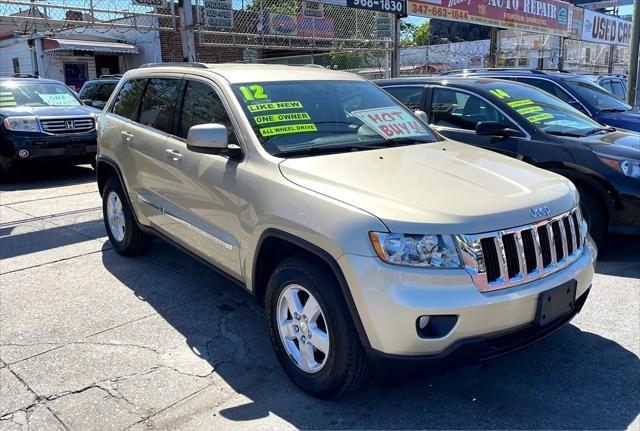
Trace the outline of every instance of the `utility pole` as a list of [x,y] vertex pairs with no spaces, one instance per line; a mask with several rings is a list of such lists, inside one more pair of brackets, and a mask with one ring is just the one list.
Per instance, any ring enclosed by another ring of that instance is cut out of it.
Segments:
[[493,68],[497,67],[498,63],[498,49],[499,33],[499,29],[492,26],[490,35],[489,58],[489,67]]
[[628,80],[627,99],[631,105],[635,105],[637,98],[638,73],[639,63],[640,39],[640,0],[634,0],[633,7],[632,24],[631,41],[629,71]]
[[400,49],[401,27],[401,17],[398,15],[394,15],[393,44],[392,60],[391,69],[391,77],[395,78],[400,76]]
[[196,54],[194,33],[193,14],[191,0],[183,0],[183,5],[181,9],[180,24],[180,29],[183,54],[183,61],[191,63],[196,62]]

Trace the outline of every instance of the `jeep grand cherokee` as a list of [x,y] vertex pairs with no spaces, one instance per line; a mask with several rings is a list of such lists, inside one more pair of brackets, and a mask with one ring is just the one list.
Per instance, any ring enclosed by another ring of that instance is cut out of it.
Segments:
[[287,375],[303,390],[320,398],[356,389],[371,366],[395,363],[454,364],[497,356],[534,342],[568,322],[583,306],[591,285],[596,252],[579,209],[579,195],[570,180],[499,154],[441,138],[386,92],[358,76],[319,68],[258,65],[171,65],[144,67],[125,74],[99,119],[98,185],[103,198],[104,219],[109,239],[119,253],[129,255],[146,252],[154,235],[165,239],[214,266],[254,294],[265,307],[267,324],[274,350]]

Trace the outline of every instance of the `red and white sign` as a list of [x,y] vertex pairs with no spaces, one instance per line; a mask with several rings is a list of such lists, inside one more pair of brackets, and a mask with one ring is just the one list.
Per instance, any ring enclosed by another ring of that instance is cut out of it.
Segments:
[[408,14],[424,16],[448,20],[463,21],[484,25],[505,28],[513,28],[535,32],[568,35],[571,29],[571,23],[574,8],[572,4],[559,0],[484,0],[480,1],[460,0],[408,0]]
[[368,126],[387,139],[401,138],[405,138],[423,135],[428,133],[423,124],[403,109],[399,107],[390,107],[386,108],[381,108],[357,111],[351,113],[356,116]]

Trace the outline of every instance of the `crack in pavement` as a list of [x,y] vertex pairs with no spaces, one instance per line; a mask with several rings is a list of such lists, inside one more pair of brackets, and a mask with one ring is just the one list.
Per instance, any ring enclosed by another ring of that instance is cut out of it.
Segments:
[[102,253],[105,251],[111,250],[113,247],[109,244],[105,243],[103,249],[99,250],[88,252],[78,255],[57,259],[52,261],[39,264],[23,268],[13,270],[5,272],[0,272],[0,275],[6,275],[15,273],[27,270],[41,267],[78,258],[98,253]]
[[60,198],[73,196],[77,196],[87,194],[93,194],[98,192],[96,191],[89,191],[87,192],[82,192],[63,195],[57,196],[47,197],[43,198],[39,198],[28,200],[13,202],[12,202],[5,204],[0,203],[0,206],[7,206],[18,204],[34,202],[45,200],[55,199]]

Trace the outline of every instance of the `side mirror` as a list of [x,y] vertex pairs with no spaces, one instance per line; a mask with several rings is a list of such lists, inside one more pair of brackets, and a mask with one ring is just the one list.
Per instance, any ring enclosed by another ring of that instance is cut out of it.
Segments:
[[82,99],[81,101],[83,105],[90,106],[88,107],[93,107],[93,101],[90,99]]
[[499,136],[503,137],[516,136],[522,136],[522,133],[518,131],[511,128],[506,127],[498,122],[488,121],[483,122],[478,122],[476,125],[476,134],[482,136]]
[[190,128],[187,138],[187,148],[191,151],[200,153],[221,155],[225,155],[231,158],[238,158],[242,155],[241,150],[237,145],[229,145],[228,132],[224,125],[215,123],[209,123],[194,126]]
[[421,110],[415,110],[414,113],[414,115],[426,124],[428,123],[428,117],[427,113]]

